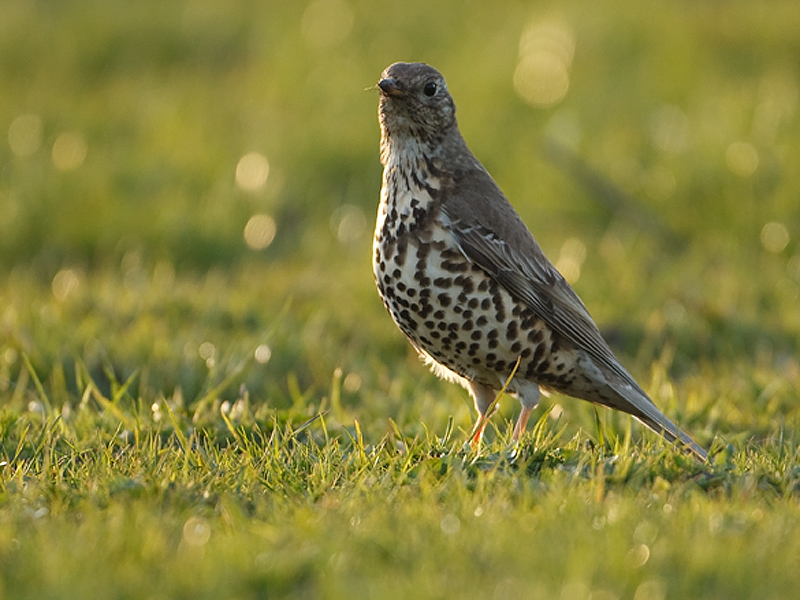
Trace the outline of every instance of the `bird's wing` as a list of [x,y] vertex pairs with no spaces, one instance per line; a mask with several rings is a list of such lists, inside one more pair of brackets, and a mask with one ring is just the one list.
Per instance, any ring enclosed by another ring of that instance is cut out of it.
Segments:
[[523,302],[552,328],[589,356],[606,378],[607,390],[613,393],[600,403],[631,413],[652,429],[672,441],[680,438],[701,461],[707,458],[706,451],[663,414],[614,356],[579,297],[545,256],[539,245],[494,181],[476,160],[476,167],[463,171],[452,179],[453,186],[443,199],[442,208],[445,221],[463,254],[490,275],[515,298]]
[[575,292],[547,258],[527,228],[491,177],[482,169],[471,169],[453,181],[455,186],[441,206],[454,238],[463,254],[498,281],[512,296],[523,302],[551,327],[578,348],[586,352],[603,371],[612,373],[623,382],[641,391],[635,381],[620,364],[604,340],[584,305]]

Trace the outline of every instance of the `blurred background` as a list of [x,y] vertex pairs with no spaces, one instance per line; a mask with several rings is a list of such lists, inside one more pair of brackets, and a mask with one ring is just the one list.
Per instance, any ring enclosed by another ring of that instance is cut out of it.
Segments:
[[[472,422],[467,394],[428,375],[385,312],[373,288],[370,260],[372,227],[380,184],[376,93],[367,90],[394,61],[426,61],[444,74],[458,107],[460,128],[472,150],[494,176],[552,260],[574,286],[624,362],[669,414],[700,422],[709,432],[763,431],[797,421],[800,271],[800,5],[795,0],[643,3],[627,0],[540,2],[211,1],[3,0],[0,28],[0,386],[5,405],[35,411],[31,366],[56,406],[80,402],[88,377],[106,391],[129,379],[128,397],[146,407],[166,399],[195,411],[205,401],[247,402],[256,417],[276,408],[309,413],[329,405],[379,434],[389,416],[413,429],[421,419],[441,429],[451,413],[462,428]],[[586,411],[590,410],[566,401],[564,411]]]

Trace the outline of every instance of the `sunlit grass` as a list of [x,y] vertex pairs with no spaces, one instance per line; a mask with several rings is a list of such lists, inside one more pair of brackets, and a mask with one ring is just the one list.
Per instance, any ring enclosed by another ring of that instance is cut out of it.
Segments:
[[[588,3],[374,3],[328,0],[300,3],[141,2],[134,5],[83,0],[62,6],[9,0],[0,19],[0,567],[0,598],[529,597],[574,599],[789,598],[798,589],[799,535],[800,252],[798,222],[800,90],[794,56],[800,40],[800,6],[795,2],[638,5],[628,0]],[[627,418],[565,397],[546,399],[533,415],[537,424],[516,449],[509,439],[519,403],[504,396],[479,454],[465,446],[475,416],[465,393],[428,373],[393,326],[374,292],[370,266],[370,233],[380,182],[375,93],[366,90],[396,60],[426,60],[447,76],[464,136],[582,297],[624,363],[668,415],[712,450],[709,465],[699,465]]]

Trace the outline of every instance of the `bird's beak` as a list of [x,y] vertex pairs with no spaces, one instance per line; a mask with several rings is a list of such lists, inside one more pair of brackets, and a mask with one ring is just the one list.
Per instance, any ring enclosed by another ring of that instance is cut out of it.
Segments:
[[405,91],[401,88],[399,83],[396,79],[390,78],[383,79],[377,84],[383,94],[391,97],[404,95]]

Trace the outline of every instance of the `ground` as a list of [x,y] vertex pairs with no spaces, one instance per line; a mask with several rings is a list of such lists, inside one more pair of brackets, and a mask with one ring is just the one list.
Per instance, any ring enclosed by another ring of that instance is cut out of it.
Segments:
[[[0,598],[517,597],[578,599],[787,598],[800,586],[800,408],[800,229],[800,145],[800,6],[795,2],[673,3],[642,8],[635,2],[374,3],[321,0],[312,3],[118,2],[80,1],[64,4],[8,0],[0,30],[0,278]],[[429,374],[394,326],[375,293],[370,267],[371,231],[380,183],[375,83],[385,66],[397,60],[426,60],[446,76],[464,136],[583,300],[624,364],[665,412],[712,451],[702,466],[623,416],[557,395],[544,400],[519,446],[509,440],[518,402],[503,397],[479,453],[464,446],[475,415],[464,391]]]

